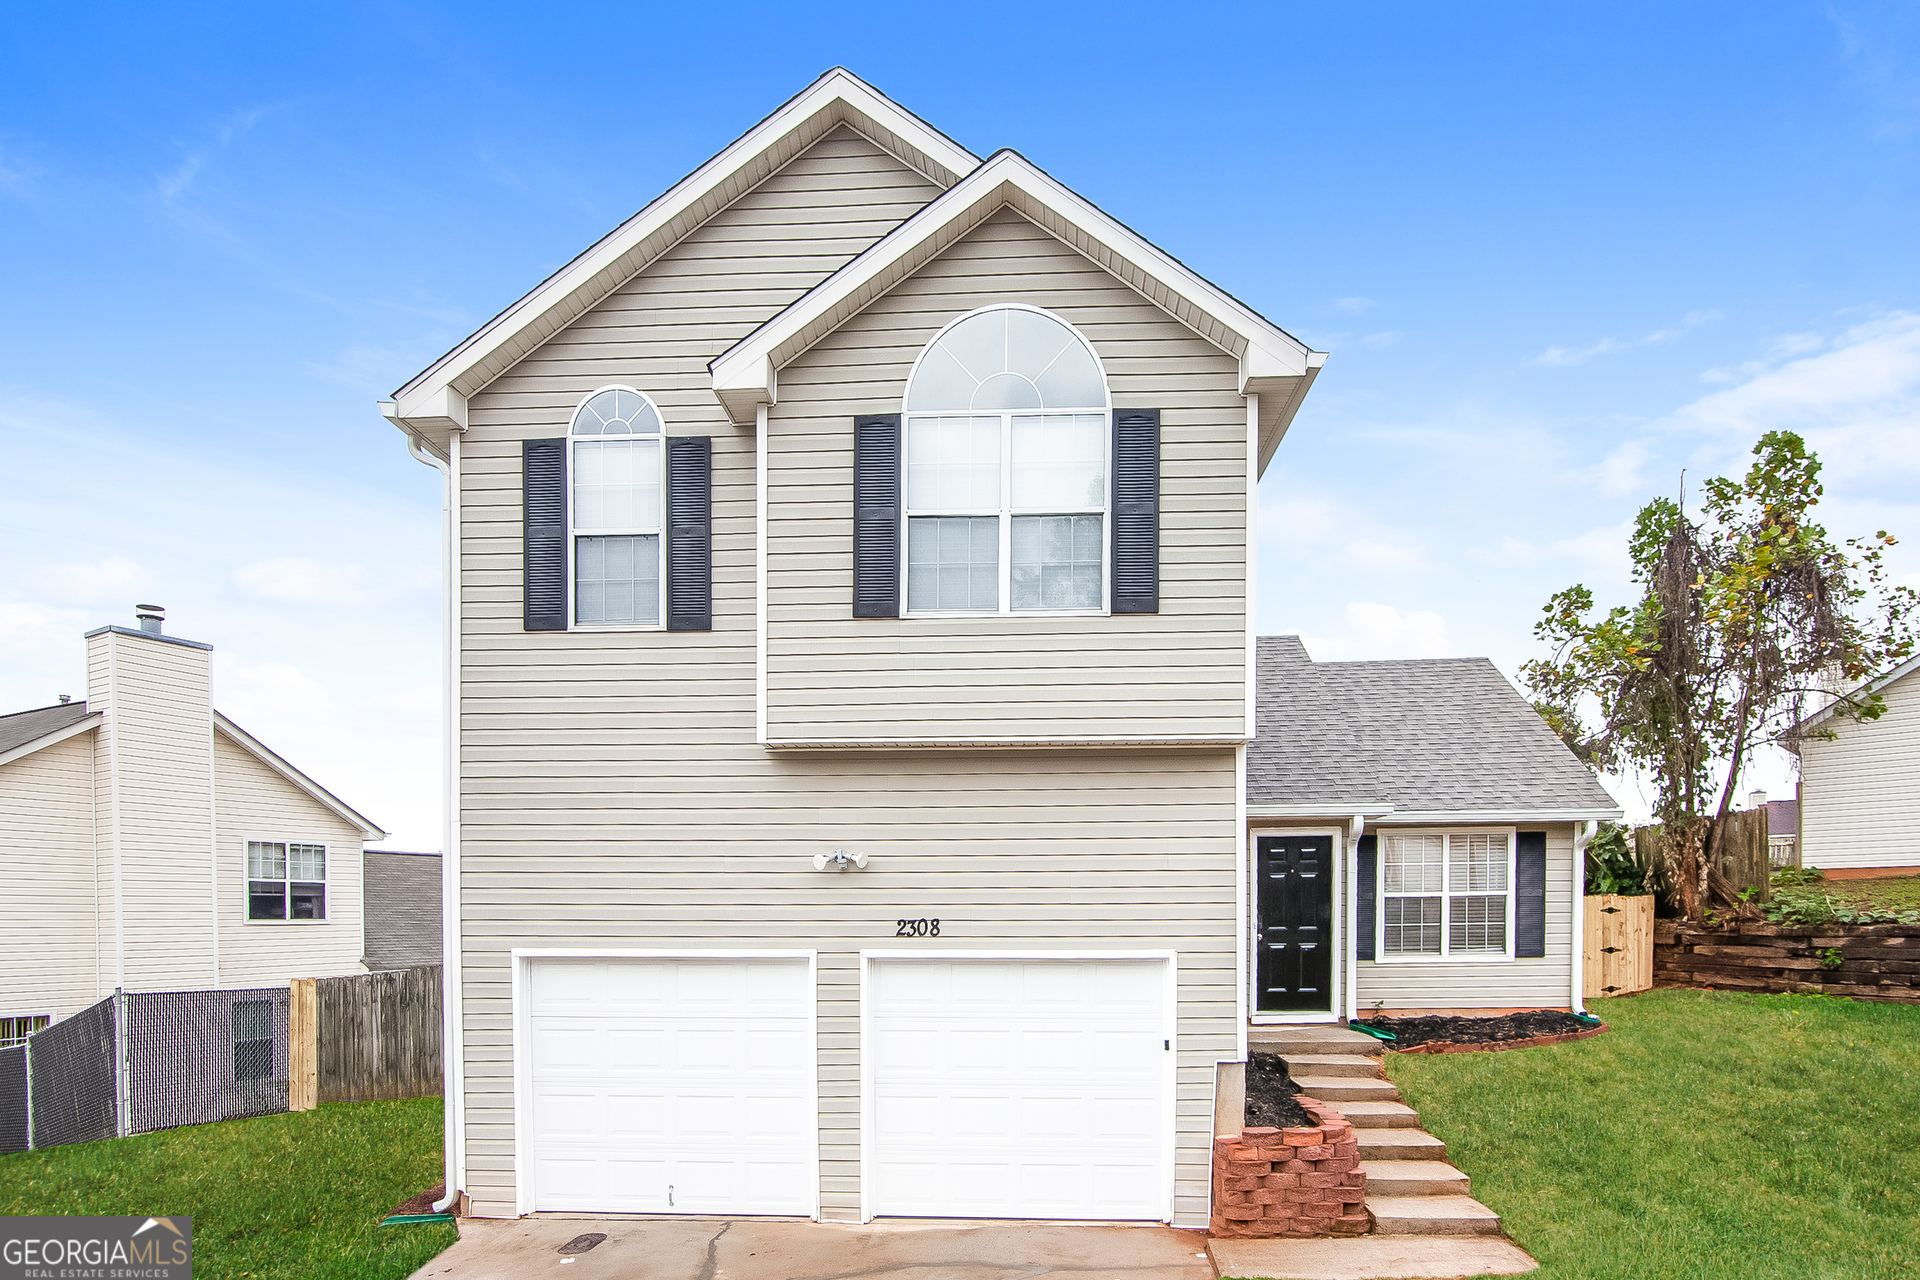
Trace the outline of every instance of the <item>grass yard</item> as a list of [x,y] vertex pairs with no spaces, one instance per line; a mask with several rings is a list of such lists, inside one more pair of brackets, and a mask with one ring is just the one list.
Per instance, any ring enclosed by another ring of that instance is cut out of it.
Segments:
[[0,1215],[85,1214],[192,1215],[196,1279],[397,1280],[410,1274],[456,1239],[450,1224],[379,1228],[377,1223],[396,1202],[441,1181],[442,1103],[431,1099],[330,1105],[314,1111],[183,1128],[135,1137],[0,1156]]
[[1534,1049],[1455,1055],[1388,1055],[1388,1072],[1473,1182],[1474,1195],[1503,1215],[1508,1232],[1541,1260],[1540,1280],[1686,1277],[1690,1280],[1855,1280],[1920,1274],[1920,1008],[1821,997],[1663,990],[1592,1003],[1612,1030],[1593,1039]]
[[1871,879],[1846,880],[1826,879],[1808,887],[1826,894],[1836,901],[1880,911],[1899,911],[1920,910],[1920,876],[1902,876]]

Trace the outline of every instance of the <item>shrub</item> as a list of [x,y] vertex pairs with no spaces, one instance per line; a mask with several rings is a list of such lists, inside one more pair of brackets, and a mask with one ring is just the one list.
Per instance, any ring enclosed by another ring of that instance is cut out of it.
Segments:
[[1878,911],[1835,900],[1825,893],[1803,888],[1784,888],[1764,907],[1766,918],[1771,922],[1800,927],[1816,927],[1835,924],[1844,925],[1898,924],[1920,925],[1920,910],[1895,911]]
[[1586,849],[1586,893],[1603,895],[1644,896],[1652,892],[1644,866],[1640,863],[1629,829],[1622,824],[1604,823]]
[[1824,880],[1825,874],[1823,870],[1817,867],[1785,867],[1771,872],[1771,883],[1774,888],[1795,887],[1817,883]]

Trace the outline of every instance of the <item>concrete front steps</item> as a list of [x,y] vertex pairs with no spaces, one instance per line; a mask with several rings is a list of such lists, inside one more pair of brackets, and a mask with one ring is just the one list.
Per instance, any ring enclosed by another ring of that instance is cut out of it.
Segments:
[[1447,1162],[1445,1143],[1419,1127],[1419,1114],[1405,1103],[1396,1087],[1384,1077],[1382,1042],[1340,1026],[1321,1025],[1305,1027],[1260,1027],[1249,1033],[1251,1051],[1280,1054],[1302,1093],[1336,1105],[1354,1126],[1367,1187],[1366,1206],[1373,1218],[1376,1236],[1498,1236],[1501,1232],[1499,1216],[1471,1197],[1469,1176]]

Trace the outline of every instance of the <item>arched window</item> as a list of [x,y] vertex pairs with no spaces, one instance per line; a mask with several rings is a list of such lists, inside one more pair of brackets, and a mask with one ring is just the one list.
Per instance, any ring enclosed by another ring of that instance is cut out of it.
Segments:
[[574,624],[582,626],[644,626],[661,624],[663,605],[661,542],[663,498],[661,417],[650,399],[632,387],[616,386],[595,391],[576,408],[569,430],[570,478],[569,502]]
[[1109,403],[1105,376],[1093,349],[1068,325],[1044,311],[1024,306],[999,306],[976,311],[950,324],[925,348],[910,377],[904,407],[904,501],[907,526],[906,601],[908,613],[1047,610],[1097,612],[1106,608]]

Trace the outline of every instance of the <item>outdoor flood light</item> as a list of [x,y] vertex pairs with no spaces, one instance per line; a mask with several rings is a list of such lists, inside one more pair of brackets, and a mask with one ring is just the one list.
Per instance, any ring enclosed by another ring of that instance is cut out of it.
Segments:
[[843,849],[836,849],[830,855],[818,854],[813,857],[813,864],[816,870],[821,871],[827,870],[844,871],[850,866],[859,869],[864,869],[868,862],[868,856],[863,853],[850,853]]

